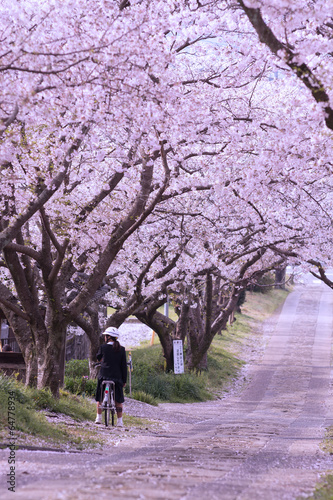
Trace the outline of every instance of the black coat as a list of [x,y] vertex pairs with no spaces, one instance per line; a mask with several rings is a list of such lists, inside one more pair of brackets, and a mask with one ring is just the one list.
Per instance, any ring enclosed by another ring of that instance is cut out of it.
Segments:
[[98,361],[102,360],[99,376],[99,378],[103,378],[105,380],[109,379],[124,385],[127,380],[127,368],[126,355],[125,348],[121,346],[119,351],[115,351],[112,344],[104,344],[100,346],[97,356]]

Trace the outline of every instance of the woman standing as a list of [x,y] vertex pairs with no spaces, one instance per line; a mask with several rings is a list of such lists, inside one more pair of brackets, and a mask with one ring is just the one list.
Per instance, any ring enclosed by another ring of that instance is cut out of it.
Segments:
[[113,380],[115,383],[115,400],[117,416],[117,427],[123,427],[122,415],[124,398],[123,389],[126,385],[127,377],[127,366],[125,349],[118,341],[120,334],[119,330],[114,327],[108,327],[103,334],[105,337],[105,344],[101,345],[97,354],[97,360],[102,362],[99,374],[96,394],[97,408],[96,424],[102,423],[102,408],[100,403],[101,399],[101,388],[103,380]]

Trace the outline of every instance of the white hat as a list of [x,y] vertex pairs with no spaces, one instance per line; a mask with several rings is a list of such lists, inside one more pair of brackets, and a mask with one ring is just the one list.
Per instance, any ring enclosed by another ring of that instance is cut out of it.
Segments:
[[107,335],[115,338],[119,338],[120,334],[120,331],[115,327],[109,327],[104,331],[103,335]]

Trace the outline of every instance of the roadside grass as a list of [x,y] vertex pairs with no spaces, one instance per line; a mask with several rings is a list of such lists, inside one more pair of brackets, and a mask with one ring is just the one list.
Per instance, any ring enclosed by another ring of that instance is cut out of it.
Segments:
[[322,445],[322,448],[324,452],[331,454],[329,455],[333,455],[333,426],[331,426],[331,427],[327,429],[325,439]]
[[49,390],[38,390],[34,388],[27,387],[13,378],[0,375],[0,435],[1,441],[6,442],[9,440],[8,422],[9,395],[13,396],[14,406],[11,416],[14,418],[15,436],[19,437],[23,435],[37,436],[41,438],[53,441],[59,445],[66,443],[72,445],[80,444],[83,438],[76,436],[73,431],[61,426],[52,424],[48,421],[45,415],[45,411],[55,414],[63,414],[68,416],[77,422],[82,422],[88,420],[93,420],[95,413],[95,405],[85,398],[62,391],[59,399],[55,399]]
[[[211,398],[210,393],[206,390],[203,378],[190,373],[179,375],[172,373],[166,373],[164,370],[164,362],[161,347],[155,345],[148,348],[138,349],[132,352],[132,357],[134,369],[132,376],[132,397],[139,396],[139,400],[147,402],[149,397],[152,397],[155,404],[159,402],[184,402],[203,401]],[[128,396],[129,387],[127,384],[126,389],[126,395]]]
[[317,486],[315,491],[312,496],[306,498],[306,500],[333,500],[333,475],[327,475],[323,481]]
[[[328,473],[323,479],[317,486],[315,491],[312,496],[308,497],[307,500],[333,500],[333,475]],[[325,438],[321,446],[324,452],[329,453],[327,454],[333,455],[333,426],[327,429]]]
[[149,404],[153,406],[157,406],[158,404],[157,400],[152,396],[143,391],[133,391],[130,397],[128,393],[127,396],[138,401],[140,401]]
[[235,320],[221,335],[217,335],[214,340],[212,345],[222,340],[224,347],[230,349],[235,353],[240,353],[247,341],[252,338],[253,343],[262,338],[262,324],[271,317],[271,315],[281,307],[290,291],[286,290],[270,290],[265,293],[246,292],[246,300],[241,309],[241,314],[236,313]]
[[[64,382],[64,389],[69,392],[76,395],[88,396],[92,397],[95,395],[97,386],[97,379],[89,379],[87,375],[74,377],[70,377],[65,375]],[[88,360],[84,360],[87,361],[87,369],[89,374]],[[76,361],[78,360],[73,360]]]

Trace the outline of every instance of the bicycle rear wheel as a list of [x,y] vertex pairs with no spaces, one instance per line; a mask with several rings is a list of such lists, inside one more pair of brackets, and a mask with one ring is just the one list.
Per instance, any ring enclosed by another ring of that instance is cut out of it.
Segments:
[[115,402],[114,397],[115,396],[114,391],[114,387],[113,387],[110,393],[110,402],[111,410],[112,426],[114,426],[115,406]]
[[110,420],[110,414],[111,400],[110,393],[108,393],[108,395],[104,411],[105,424],[106,428],[109,424]]
[[110,420],[110,410],[107,406],[107,409],[106,407],[104,411],[105,423],[106,428],[109,424]]

